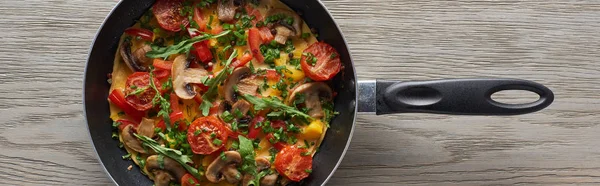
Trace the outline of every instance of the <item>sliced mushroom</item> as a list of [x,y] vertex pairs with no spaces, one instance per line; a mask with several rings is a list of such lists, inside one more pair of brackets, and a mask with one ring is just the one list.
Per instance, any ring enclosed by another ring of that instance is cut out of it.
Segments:
[[232,184],[238,183],[241,180],[242,176],[240,172],[237,169],[235,164],[230,164],[228,165],[222,169],[222,174],[226,181]]
[[[242,160],[240,154],[236,151],[224,151],[224,157],[218,157],[208,166],[205,174],[208,181],[215,183],[224,180],[226,174],[228,176],[227,181],[231,183],[237,179],[231,179],[238,176],[231,176],[240,174],[235,167],[236,165],[241,163]],[[234,165],[232,169],[229,165]],[[237,181],[241,180],[241,175],[239,180],[238,178]]]
[[[257,157],[255,159],[257,167],[257,172],[259,172],[263,170],[268,169],[271,167],[269,160],[263,157]],[[278,175],[276,174],[270,174],[260,179],[260,185],[271,186],[275,185],[276,181],[277,181]],[[249,186],[250,181],[254,179],[255,177],[249,174],[245,174],[244,177],[242,184],[244,186]]]
[[132,54],[131,48],[132,44],[130,39],[125,39],[122,43],[120,47],[119,52],[126,65],[130,68],[133,72],[148,71],[148,69],[145,65],[150,59],[145,56],[147,51],[150,51],[151,49],[149,45],[145,45],[142,47],[138,49],[133,53]]
[[324,113],[323,113],[320,99],[321,97],[327,100],[331,100],[333,96],[332,93],[332,89],[326,84],[322,82],[313,82],[307,83],[296,87],[290,95],[288,99],[288,104],[292,104],[298,94],[303,94],[305,101],[304,100],[305,107],[309,109],[308,114],[312,117],[318,119],[324,116]]
[[244,94],[249,94],[254,95],[259,86],[256,82],[255,78],[249,78],[251,74],[251,70],[247,67],[239,67],[234,70],[225,81],[223,87],[225,100],[232,104],[237,101],[236,93],[233,87],[237,85],[238,91]]
[[135,130],[133,126],[134,125],[127,125],[126,128],[125,126],[121,132],[121,135],[124,145],[129,148],[137,152],[142,153],[147,153],[145,149],[142,147],[142,143],[133,135]]
[[245,100],[239,100],[234,104],[232,106],[231,112],[234,113],[237,111],[238,109],[242,116],[246,115],[249,110],[250,110],[251,106],[251,104]]
[[[275,36],[275,41],[281,44],[285,44],[285,43],[289,37],[299,37],[301,34],[302,24],[302,20],[296,13],[286,9],[276,8],[268,11],[267,17],[270,16],[283,15],[284,19],[278,21],[273,24],[272,28],[274,28],[277,32]],[[293,20],[293,24],[288,24],[287,20],[290,16]]]
[[171,181],[174,181],[178,183],[181,179],[186,173],[186,171],[184,167],[173,159],[163,156],[162,162],[159,161],[160,156],[156,155],[152,155],[147,158],[146,163],[146,169],[151,172],[156,176],[154,180],[156,186],[168,186]]
[[137,133],[141,135],[146,136],[150,138],[153,138],[154,136],[155,122],[153,119],[143,118],[140,124],[137,129]]
[[184,99],[192,99],[197,94],[196,90],[196,86],[192,86],[191,84],[198,84],[202,83],[202,77],[208,76],[208,72],[206,70],[197,68],[187,68],[188,63],[187,59],[185,55],[180,55],[175,58],[171,71],[172,76],[173,80],[173,87],[174,91],[179,98]]
[[218,19],[223,22],[229,22],[233,20],[235,16],[237,8],[237,7],[234,2],[234,0],[219,0],[218,3]]

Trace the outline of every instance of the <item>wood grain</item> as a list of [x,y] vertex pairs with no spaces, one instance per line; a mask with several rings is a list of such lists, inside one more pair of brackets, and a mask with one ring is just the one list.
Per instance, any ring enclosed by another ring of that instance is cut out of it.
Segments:
[[[346,35],[361,80],[378,78],[387,79],[418,80],[470,77],[509,77],[533,80],[549,86],[556,93],[556,101],[547,109],[533,114],[507,117],[453,116],[422,114],[399,114],[382,116],[360,115],[349,152],[328,185],[475,185],[600,184],[600,99],[600,49],[600,1],[549,1],[539,0],[517,1],[497,0],[417,1],[377,0],[323,0]],[[113,0],[62,0],[40,1],[27,0],[23,1],[0,1],[0,113],[0,185],[111,185],[110,181],[96,160],[83,118],[81,97],[83,72],[89,46],[103,19],[117,2]],[[500,97],[521,99],[527,96],[512,93]]]

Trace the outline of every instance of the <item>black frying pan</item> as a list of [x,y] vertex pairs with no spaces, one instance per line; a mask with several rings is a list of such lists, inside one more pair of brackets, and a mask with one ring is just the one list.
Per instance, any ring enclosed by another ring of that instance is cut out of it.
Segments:
[[[355,69],[345,40],[340,30],[327,10],[318,0],[281,0],[296,11],[304,12],[303,18],[311,28],[319,30],[319,38],[336,48],[345,67],[332,81],[338,95],[335,100],[335,110],[341,114],[334,118],[318,153],[314,157],[312,174],[300,184],[305,185],[324,185],[342,160],[351,139],[357,112],[372,112],[378,114],[416,112],[473,115],[513,115],[534,112],[549,106],[553,100],[553,92],[544,86],[530,81],[514,79],[460,79],[418,82],[378,81],[357,82]],[[113,181],[119,185],[153,185],[152,181],[140,173],[136,165],[130,172],[126,168],[133,163],[120,158],[127,153],[118,147],[118,141],[111,138],[112,131],[107,99],[109,87],[106,75],[112,71],[114,55],[121,35],[125,29],[133,25],[138,18],[153,4],[154,0],[139,0],[135,1],[121,1],[108,16],[98,32],[90,52],[86,68],[84,86],[84,107],[92,142],[103,166]],[[531,103],[512,105],[496,102],[490,98],[491,94],[503,90],[525,90],[537,93],[541,99]]]

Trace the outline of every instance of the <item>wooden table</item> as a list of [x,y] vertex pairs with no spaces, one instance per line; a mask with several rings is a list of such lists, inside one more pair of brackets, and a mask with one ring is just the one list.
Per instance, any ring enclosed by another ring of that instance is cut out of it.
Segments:
[[[578,1],[560,2],[541,0],[519,1],[463,0],[457,1],[433,0],[411,1],[387,0],[326,0],[325,4],[330,10],[344,32],[353,55],[359,79],[389,78],[406,80],[472,77],[509,77],[533,80],[549,86],[556,93],[556,100],[549,108],[533,114],[507,117],[457,116],[422,114],[400,114],[380,116],[359,115],[352,143],[343,162],[328,185],[396,185],[405,184],[426,185],[535,184],[600,183],[600,80],[600,1]],[[62,0],[40,1],[27,0],[23,1],[0,1],[0,131],[0,185],[47,185],[112,184],[98,162],[91,146],[82,111],[82,80],[88,49],[96,32],[104,18],[117,2],[113,0]],[[524,94],[503,94],[524,99]]]

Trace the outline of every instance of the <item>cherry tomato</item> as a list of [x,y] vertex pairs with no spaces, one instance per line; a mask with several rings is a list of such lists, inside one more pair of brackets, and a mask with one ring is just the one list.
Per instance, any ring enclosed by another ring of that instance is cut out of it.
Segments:
[[145,114],[146,113],[137,110],[127,102],[125,98],[123,93],[120,90],[114,89],[110,94],[108,98],[114,104],[122,110],[127,115],[137,122],[141,121],[141,119]]
[[191,147],[192,151],[196,154],[204,154],[202,155],[210,154],[218,150],[223,147],[226,143],[227,139],[227,132],[224,124],[220,119],[215,116],[209,116],[205,117],[201,117],[197,119],[189,126],[187,134],[187,140]]
[[269,28],[267,27],[262,27],[260,28],[259,29],[261,38],[263,43],[267,43],[271,42],[274,38],[274,37],[271,32]]
[[135,128],[137,128],[139,124],[139,122],[135,122],[128,120],[122,119],[115,121],[120,123],[122,123],[118,126],[119,130],[123,130],[126,126],[131,125]]
[[145,29],[140,28],[136,28],[130,27],[132,28],[127,28],[124,32],[130,36],[139,37],[143,40],[148,41],[153,41],[153,38],[154,34],[152,31]]
[[212,52],[210,50],[208,46],[208,40],[206,40],[204,41],[198,42],[194,44],[193,45],[196,56],[200,61],[206,63],[210,62],[213,58]]
[[309,155],[304,156],[303,154],[308,151],[305,149],[300,149],[294,145],[290,145],[292,146],[287,146],[277,153],[274,163],[276,170],[282,175],[293,181],[299,181],[309,176],[309,173],[312,168],[312,157]]
[[234,67],[235,68],[245,66],[248,62],[252,60],[253,57],[252,54],[248,53],[244,53],[241,58],[240,58],[236,60],[230,64],[230,67]]
[[208,20],[204,18],[202,14],[201,9],[200,7],[196,7],[195,9],[194,7],[194,13],[193,20],[197,23],[199,27],[198,29],[201,31],[206,31],[206,26],[208,22]]
[[250,139],[255,139],[261,131],[261,129],[260,127],[258,128],[255,127],[257,123],[266,121],[264,117],[259,115],[259,116],[254,117],[251,122],[249,126],[249,132],[247,136]]
[[280,75],[273,69],[267,69],[265,75],[268,80],[277,81],[279,81],[280,77]]
[[183,176],[182,177],[180,181],[181,185],[182,186],[195,186],[200,185],[200,183],[195,177],[188,173],[187,173]]
[[[152,101],[156,94],[156,92],[150,85],[150,76],[148,72],[135,72],[129,76],[126,82],[126,89],[125,91],[127,95],[125,98],[129,104],[139,111],[144,111],[148,110],[153,107]],[[159,91],[162,91],[160,82],[155,77],[153,79],[154,84]]]
[[[326,43],[322,42],[318,42],[311,45],[303,51],[301,59],[301,66],[304,72],[307,76],[313,80],[318,81],[323,81],[328,80],[335,76],[339,72],[341,68],[341,62],[339,56],[337,52],[333,47]],[[308,54],[310,56],[304,55],[304,54]]]
[[176,32],[180,31],[182,27],[184,28],[188,26],[189,22],[186,16],[182,16],[180,13],[183,8],[182,1],[180,0],[157,0],[153,6],[152,11],[158,22],[161,28],[169,31]]
[[260,63],[261,63],[264,61],[264,57],[261,52],[260,49],[260,45],[262,44],[262,40],[260,36],[259,30],[255,28],[252,28],[248,30],[248,45],[250,49],[252,54],[256,60]]
[[170,71],[172,67],[173,62],[171,61],[167,61],[159,59],[154,59],[153,62],[153,66],[157,69],[168,70]]

